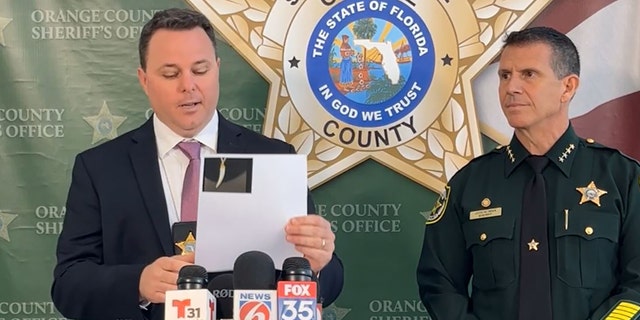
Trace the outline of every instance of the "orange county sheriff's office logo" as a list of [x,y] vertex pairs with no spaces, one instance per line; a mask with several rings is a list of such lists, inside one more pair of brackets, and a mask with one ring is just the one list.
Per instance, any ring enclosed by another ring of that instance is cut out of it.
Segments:
[[442,190],[447,180],[473,157],[483,153],[473,103],[471,81],[499,52],[506,28],[522,29],[550,0],[495,1],[473,5],[473,1],[399,0],[391,1],[369,0],[278,0],[272,1],[190,0],[191,5],[207,15],[219,32],[271,84],[265,117],[264,134],[291,142],[299,153],[308,154],[309,183],[313,188],[368,159],[373,159],[433,190]]

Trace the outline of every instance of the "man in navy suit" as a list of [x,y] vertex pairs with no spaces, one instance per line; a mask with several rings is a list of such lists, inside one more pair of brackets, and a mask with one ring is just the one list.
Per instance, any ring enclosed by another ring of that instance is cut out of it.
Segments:
[[[175,288],[179,268],[194,262],[193,255],[173,255],[174,245],[171,234],[171,225],[180,220],[182,182],[189,160],[175,145],[186,140],[200,142],[203,157],[217,153],[295,153],[293,147],[281,141],[271,139],[229,122],[216,112],[219,95],[219,74],[220,60],[217,56],[213,27],[202,14],[190,10],[168,9],[157,13],[142,29],[139,45],[140,63],[138,78],[154,112],[154,116],[140,127],[113,140],[79,154],[74,165],[63,230],[59,237],[52,295],[53,303],[65,317],[81,320],[163,319],[165,292]],[[328,222],[316,214],[303,215],[291,220],[285,227],[286,239],[309,260],[314,273],[320,272],[320,289],[326,305],[337,299],[343,285],[343,266],[333,250],[335,237]],[[313,201],[308,198],[308,213],[314,213]]]

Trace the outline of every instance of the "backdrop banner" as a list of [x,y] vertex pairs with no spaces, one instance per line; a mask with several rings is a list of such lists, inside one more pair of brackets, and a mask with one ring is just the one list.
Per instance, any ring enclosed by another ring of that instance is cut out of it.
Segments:
[[[548,25],[567,33],[576,42],[582,58],[581,86],[571,106],[571,119],[578,133],[639,158],[640,79],[636,74],[640,67],[640,23],[637,18],[640,2],[633,0],[574,1],[570,0],[458,1],[364,0],[91,0],[58,0],[40,1],[6,0],[0,2],[0,260],[0,320],[64,319],[51,303],[50,293],[57,238],[61,231],[73,160],[77,153],[112,139],[140,125],[153,114],[135,75],[138,62],[137,44],[142,25],[158,10],[171,7],[191,7],[205,14],[216,27],[221,62],[219,111],[226,119],[292,144],[300,154],[307,154],[309,183],[320,215],[329,220],[336,235],[336,246],[345,268],[345,287],[337,302],[324,310],[324,320],[425,320],[430,319],[419,298],[415,274],[426,218],[447,180],[471,159],[510,139],[511,133],[498,104],[496,61],[505,33],[532,25]],[[610,20],[622,27],[611,33]]]

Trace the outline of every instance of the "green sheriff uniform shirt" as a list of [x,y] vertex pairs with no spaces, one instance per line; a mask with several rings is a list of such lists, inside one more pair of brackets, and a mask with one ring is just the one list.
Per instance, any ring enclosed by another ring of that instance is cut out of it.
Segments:
[[[558,320],[611,319],[636,319],[640,314],[640,165],[616,150],[596,144],[591,139],[583,140],[570,127],[546,155],[551,161],[543,173],[546,181],[548,216],[548,238],[539,240],[549,242],[553,318]],[[423,246],[417,272],[420,297],[430,314],[438,320],[460,319],[517,320],[520,250],[524,248],[520,239],[520,218],[524,186],[534,173],[524,160],[530,154],[514,136],[509,146],[501,147],[473,160],[454,176],[433,209],[426,225]],[[472,285],[469,293],[469,280]]]

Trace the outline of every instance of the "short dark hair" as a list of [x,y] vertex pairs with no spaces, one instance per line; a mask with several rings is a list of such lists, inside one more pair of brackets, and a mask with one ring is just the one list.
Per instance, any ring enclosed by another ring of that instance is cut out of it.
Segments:
[[573,42],[564,34],[550,27],[533,27],[509,33],[502,48],[503,50],[509,46],[520,46],[535,43],[543,43],[551,47],[552,51],[552,57],[551,66],[557,78],[562,78],[570,74],[580,75],[580,62],[578,50]]
[[146,70],[147,51],[150,40],[152,36],[156,31],[161,29],[178,30],[190,30],[199,27],[203,29],[212,42],[214,50],[214,54],[216,54],[216,44],[214,28],[206,17],[202,14],[196,11],[189,9],[172,8],[156,12],[154,15],[143,27],[140,36],[138,48],[139,52],[140,65],[143,70]]

